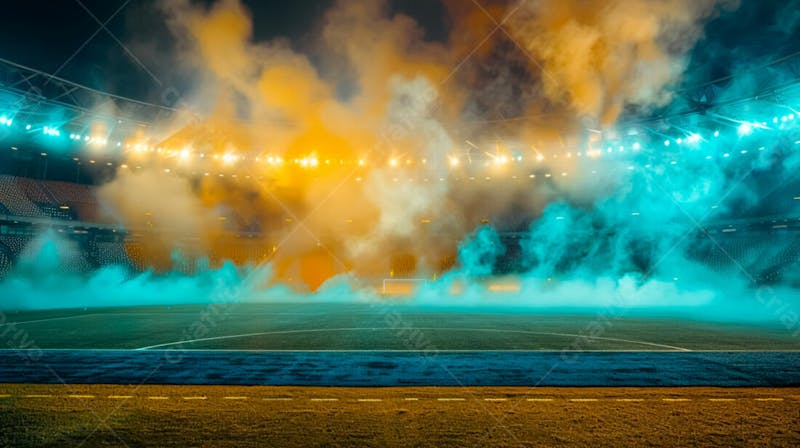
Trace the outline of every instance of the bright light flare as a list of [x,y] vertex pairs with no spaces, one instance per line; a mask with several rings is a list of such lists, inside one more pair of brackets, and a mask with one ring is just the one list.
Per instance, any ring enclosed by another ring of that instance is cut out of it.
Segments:
[[227,153],[222,156],[222,160],[224,164],[229,165],[237,161],[238,157],[234,154],[230,153]]
[[740,137],[749,135],[753,132],[753,128],[752,124],[747,122],[742,122],[739,126],[737,130],[737,133]]

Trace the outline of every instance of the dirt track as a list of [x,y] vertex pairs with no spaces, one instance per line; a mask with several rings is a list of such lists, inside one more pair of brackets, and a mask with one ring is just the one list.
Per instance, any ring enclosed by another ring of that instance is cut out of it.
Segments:
[[173,386],[83,386],[11,385],[0,385],[0,446],[319,446],[591,446],[595,447],[684,446],[800,446],[800,389],[638,388],[337,388]]

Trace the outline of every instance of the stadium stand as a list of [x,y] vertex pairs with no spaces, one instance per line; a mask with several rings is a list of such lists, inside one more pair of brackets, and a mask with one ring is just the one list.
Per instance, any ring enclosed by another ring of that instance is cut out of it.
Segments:
[[0,251],[0,277],[6,275],[11,268],[12,262],[11,258],[5,253]]
[[96,242],[96,258],[97,262],[100,266],[109,265],[119,265],[129,267],[131,266],[131,260],[129,259],[123,243],[115,242]]
[[0,197],[5,208],[9,210],[11,214],[23,217],[41,217],[45,216],[39,209],[25,194],[19,187],[16,176],[0,175]]
[[10,252],[15,258],[19,255],[27,244],[32,238],[26,235],[6,234],[0,236],[0,244],[4,245]]
[[98,222],[99,212],[99,204],[93,191],[86,185],[55,181],[41,182],[42,187],[52,196],[55,202],[61,206],[65,205],[70,207],[81,221],[88,222]]

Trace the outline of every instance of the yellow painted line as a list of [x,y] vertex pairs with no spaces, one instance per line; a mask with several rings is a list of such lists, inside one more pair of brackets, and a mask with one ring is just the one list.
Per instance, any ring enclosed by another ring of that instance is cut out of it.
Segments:
[[359,402],[379,402],[383,401],[382,399],[378,398],[360,398],[356,400]]
[[465,399],[463,398],[459,398],[456,397],[452,398],[439,398],[436,400],[441,401],[465,401]]
[[733,398],[710,398],[707,400],[714,402],[728,402],[735,401],[735,399]]
[[644,399],[638,398],[618,398],[614,400],[620,402],[639,402],[644,401]]
[[54,396],[50,395],[34,394],[30,394],[28,395],[24,395],[25,398],[51,398]]
[[484,398],[484,401],[495,402],[503,402],[509,400],[506,398]]
[[405,400],[403,401],[417,401],[420,399],[418,398],[412,397],[408,397],[403,399]]
[[340,400],[337,398],[313,398],[309,399],[312,401],[319,402],[336,401]]
[[685,398],[663,398],[662,401],[669,402],[686,402],[691,401],[691,399]]
[[91,399],[95,398],[95,395],[68,395],[69,398],[82,399]]
[[188,397],[183,397],[184,400],[205,400],[208,398],[204,396],[186,396]]
[[245,396],[225,396],[227,397],[223,397],[223,399],[228,400],[246,400],[249,398]]
[[755,398],[756,401],[784,401],[784,399],[782,398]]
[[0,398],[7,398],[11,396],[12,395],[6,394],[0,394]]
[[533,402],[551,402],[555,400],[552,398],[527,398],[526,401]]
[[594,398],[572,398],[574,399],[569,399],[569,401],[574,402],[595,402],[599,401],[598,399]]
[[146,397],[150,400],[168,400],[169,398],[170,397],[162,396],[148,396],[150,397]]
[[107,397],[110,399],[130,399],[134,397],[132,396],[127,396],[115,395],[111,395]]
[[263,401],[289,401],[293,400],[293,398],[281,397],[266,397],[268,398],[263,398]]

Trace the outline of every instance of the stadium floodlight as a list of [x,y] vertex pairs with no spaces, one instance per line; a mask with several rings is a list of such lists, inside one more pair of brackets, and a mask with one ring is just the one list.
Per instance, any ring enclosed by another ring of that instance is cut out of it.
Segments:
[[739,136],[744,136],[749,135],[752,133],[753,129],[752,124],[747,122],[744,122],[739,125],[737,132]]
[[700,135],[696,133],[693,133],[688,136],[687,141],[689,143],[694,144],[698,143],[701,139],[701,137]]
[[54,137],[59,137],[61,132],[57,129],[46,126],[43,129],[43,133],[46,135]]
[[713,135],[715,136],[713,137],[719,137],[720,133],[718,130],[716,130]]
[[460,163],[459,159],[457,157],[453,156],[452,155],[449,159],[449,163],[451,167],[457,167]]
[[670,147],[670,142],[669,140],[665,140],[664,142],[664,146],[668,147],[669,145]]
[[5,116],[0,116],[0,125],[11,126],[13,123],[13,119],[9,118]]
[[641,148],[641,146],[639,142],[635,142],[633,145],[633,150],[635,151],[639,151]]

